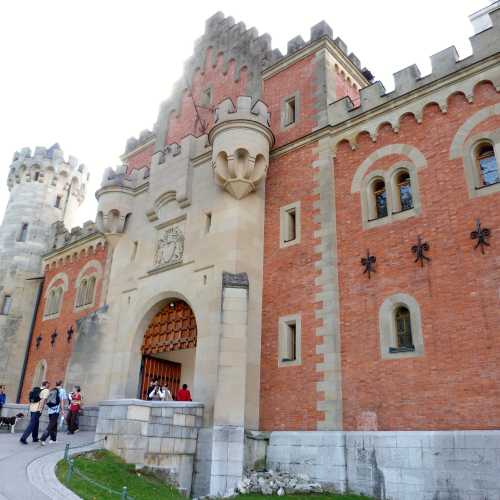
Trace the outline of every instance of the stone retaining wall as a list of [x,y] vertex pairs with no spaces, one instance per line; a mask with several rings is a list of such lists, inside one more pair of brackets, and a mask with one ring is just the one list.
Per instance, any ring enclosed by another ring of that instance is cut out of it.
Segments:
[[333,486],[342,491],[350,490],[383,499],[402,500],[439,500],[443,499],[464,500],[485,500],[500,499],[500,431],[451,431],[385,432],[381,431],[367,432],[271,432],[267,455],[267,469],[304,474],[324,485]]
[[[1,416],[13,416],[21,412],[25,414],[25,418],[16,424],[16,432],[21,432],[25,430],[30,420],[29,413],[29,404],[23,404],[7,403],[2,409]],[[80,416],[79,425],[80,430],[85,431],[95,431],[96,429],[99,409],[97,406],[88,406],[83,408]],[[40,420],[40,435],[48,424],[48,418],[47,411],[45,408]]]
[[121,456],[126,462],[162,470],[171,476],[187,494],[191,493],[194,459],[197,446],[198,432],[203,424],[203,405],[199,403],[170,401],[166,402],[146,401],[134,399],[104,401],[98,404],[100,409],[96,432],[96,440],[106,438],[105,448]]

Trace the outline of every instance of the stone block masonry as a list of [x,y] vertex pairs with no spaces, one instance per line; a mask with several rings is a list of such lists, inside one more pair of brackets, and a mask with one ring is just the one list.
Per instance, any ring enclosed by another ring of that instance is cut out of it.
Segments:
[[311,480],[342,491],[348,490],[373,496],[382,499],[408,500],[449,499],[500,499],[500,431],[404,431],[348,432],[271,432],[267,456],[267,469],[308,475]]
[[96,440],[105,439],[105,448],[122,457],[126,462],[167,472],[187,495],[191,492],[198,432],[203,422],[203,407],[202,403],[182,402],[157,402],[132,399],[103,401],[99,403],[99,415],[96,432]]

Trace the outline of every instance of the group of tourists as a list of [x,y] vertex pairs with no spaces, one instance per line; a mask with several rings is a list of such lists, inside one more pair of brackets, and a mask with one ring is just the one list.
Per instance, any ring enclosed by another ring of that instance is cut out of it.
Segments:
[[192,401],[191,394],[188,388],[188,384],[183,384],[182,389],[179,389],[174,398],[171,392],[166,385],[160,384],[159,378],[154,378],[150,383],[147,390],[147,400],[156,401],[170,401],[174,399],[178,401]]
[[[28,445],[27,439],[31,433],[33,442],[39,442],[43,447],[47,441],[54,444],[57,440],[57,435],[58,429],[66,425],[68,434],[73,434],[79,431],[79,416],[82,406],[82,397],[81,388],[75,384],[72,392],[68,394],[63,387],[63,381],[58,381],[55,386],[49,389],[50,385],[48,381],[43,381],[40,387],[36,387],[31,390],[29,394],[29,401],[30,421],[20,440],[21,444]],[[38,438],[39,430],[39,424],[40,418],[45,408],[47,408],[49,422],[40,439]]]

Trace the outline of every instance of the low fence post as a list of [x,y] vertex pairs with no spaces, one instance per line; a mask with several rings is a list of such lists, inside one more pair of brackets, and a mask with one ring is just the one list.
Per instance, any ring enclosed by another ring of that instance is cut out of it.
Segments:
[[70,459],[68,464],[68,468],[66,476],[66,483],[70,483],[69,482],[71,479],[73,474],[74,460],[72,459]]
[[69,443],[66,443],[65,448],[64,455],[64,459],[67,463],[69,457],[69,453],[70,445]]
[[121,499],[122,500],[127,500],[128,498],[128,490],[126,486],[124,486],[122,490]]

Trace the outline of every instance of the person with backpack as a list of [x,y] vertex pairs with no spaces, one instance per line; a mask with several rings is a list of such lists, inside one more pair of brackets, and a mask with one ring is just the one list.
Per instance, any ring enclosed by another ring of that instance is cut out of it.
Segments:
[[62,381],[58,381],[53,389],[50,390],[47,400],[46,405],[48,407],[48,411],[49,422],[47,428],[40,439],[40,443],[43,447],[47,439],[50,435],[49,443],[55,443],[57,440],[58,420],[64,403]]
[[82,402],[81,387],[75,384],[73,392],[70,395],[70,401],[67,426],[68,426],[68,434],[73,434],[79,431],[78,422],[78,416],[81,408]]
[[31,433],[33,442],[38,442],[39,421],[46,402],[49,395],[49,381],[43,381],[40,387],[36,387],[29,393],[30,411],[30,421],[20,440],[21,444],[27,445],[27,438]]

